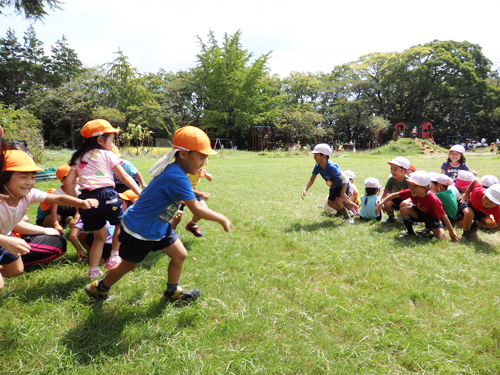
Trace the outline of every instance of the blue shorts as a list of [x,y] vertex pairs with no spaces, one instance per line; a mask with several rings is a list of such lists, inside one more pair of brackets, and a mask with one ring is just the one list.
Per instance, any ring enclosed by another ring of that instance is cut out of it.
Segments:
[[0,247],[0,265],[4,265],[9,264],[17,260],[19,257],[14,255],[10,253],[6,250],[5,249]]
[[413,206],[412,208],[414,209],[417,214],[418,218],[416,219],[411,218],[413,221],[420,222],[424,222],[425,224],[425,228],[429,229],[442,228],[443,228],[441,221],[431,216],[426,214],[417,208],[417,207]]
[[[338,187],[334,187],[330,188],[329,193],[328,200],[335,201],[336,198],[340,197],[341,189],[342,191],[342,186],[336,186]],[[345,193],[348,197],[350,193],[350,184],[348,184]]]
[[150,241],[137,239],[126,232],[122,225],[118,239],[120,242],[119,254],[121,258],[129,262],[136,263],[140,263],[150,252],[155,251],[162,250],[172,245],[179,237],[177,233],[172,229],[171,225],[167,225],[167,230],[164,237],[158,241]]
[[96,208],[91,208],[86,210],[82,209],[79,210],[80,215],[83,222],[85,231],[97,231],[104,227],[107,220],[112,225],[120,225],[123,217],[123,213],[122,202],[117,193],[112,187],[106,187],[90,191],[85,189],[81,191],[79,198],[83,200],[91,198],[99,200],[99,206]]

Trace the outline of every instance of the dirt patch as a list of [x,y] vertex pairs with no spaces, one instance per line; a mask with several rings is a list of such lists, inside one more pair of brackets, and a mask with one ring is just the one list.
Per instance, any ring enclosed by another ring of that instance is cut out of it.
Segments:
[[431,157],[438,156],[440,157],[447,156],[447,153],[441,151],[429,145],[425,144],[420,140],[416,138],[415,142],[422,150],[424,157]]

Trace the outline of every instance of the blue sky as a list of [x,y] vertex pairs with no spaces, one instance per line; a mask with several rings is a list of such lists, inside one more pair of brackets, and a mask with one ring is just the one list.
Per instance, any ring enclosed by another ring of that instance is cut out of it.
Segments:
[[[412,46],[429,42],[435,39],[463,41],[479,44],[487,58],[500,68],[500,58],[498,18],[500,7],[500,0],[478,0],[474,2],[459,0],[423,0],[416,2],[389,0],[359,0],[355,1],[319,0],[254,0],[245,2],[233,0],[65,0],[62,10],[51,12],[44,21],[33,23],[39,40],[45,43],[47,49],[64,35],[83,63],[89,67],[113,61],[116,50],[121,49],[133,65],[143,73],[156,72],[161,68],[170,71],[186,70],[196,65],[196,54],[200,51],[197,35],[205,42],[210,29],[221,42],[225,33],[232,35],[241,29],[243,48],[257,56],[272,51],[268,66],[272,72],[284,78],[293,71],[306,72],[330,72],[334,66],[354,60],[367,53],[401,51]],[[13,29],[20,42],[29,23],[18,15],[0,15],[0,34],[3,38],[8,28]]]

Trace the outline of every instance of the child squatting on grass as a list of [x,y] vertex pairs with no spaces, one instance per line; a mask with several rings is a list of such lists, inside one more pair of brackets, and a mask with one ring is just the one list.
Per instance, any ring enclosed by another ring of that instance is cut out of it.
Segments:
[[351,202],[348,197],[349,193],[349,178],[343,174],[339,166],[335,163],[329,160],[329,156],[333,153],[331,147],[327,144],[317,144],[314,149],[310,154],[313,154],[316,164],[312,172],[312,176],[303,190],[301,196],[303,200],[307,191],[313,184],[319,173],[329,187],[328,205],[342,214],[347,224],[355,224],[348,211],[352,207],[358,207],[355,203]]
[[381,202],[376,206],[376,212],[379,213],[385,203],[394,199],[400,198],[404,200],[410,198],[414,206],[406,207],[401,207],[400,212],[407,232],[401,233],[401,237],[414,236],[413,221],[418,222],[424,222],[426,229],[431,230],[435,237],[440,240],[445,240],[446,238],[441,221],[444,223],[450,235],[451,241],[456,241],[459,239],[454,230],[443,208],[441,201],[429,189],[429,185],[431,181],[428,173],[424,171],[416,171],[408,177],[409,188],[389,195]]
[[[67,206],[77,207],[84,210],[98,206],[98,201],[94,199],[87,199],[83,200],[67,195],[54,195],[34,188],[36,171],[42,171],[28,154],[18,150],[5,150],[2,144],[2,150],[0,154],[0,165],[5,166],[0,173],[0,224],[0,264],[2,268],[0,272],[0,291],[4,285],[3,276],[17,276],[23,272],[24,268],[21,256],[30,252],[30,246],[24,239],[11,236],[13,230],[23,218],[29,205],[33,203],[45,202]],[[53,234],[49,230],[59,234],[55,229],[31,226],[35,232],[41,230],[48,234]]]
[[93,282],[84,287],[85,291],[90,297],[100,300],[104,300],[108,298],[109,289],[127,273],[133,270],[150,252],[160,250],[170,257],[167,273],[167,287],[164,293],[166,300],[171,302],[184,301],[193,301],[202,294],[199,289],[186,290],[178,286],[182,270],[183,264],[187,256],[187,251],[169,222],[178,212],[182,200],[193,214],[205,219],[220,223],[227,233],[233,225],[224,215],[218,213],[199,203],[196,198],[186,173],[196,174],[199,169],[203,168],[208,155],[214,155],[218,154],[211,147],[209,138],[201,129],[191,126],[186,126],[176,131],[173,137],[173,149],[161,158],[149,171],[153,178],[135,202],[124,214],[120,236],[120,255],[122,262],[113,267],[102,280]]
[[[397,157],[387,163],[390,165],[390,175],[380,196],[376,202],[377,205],[386,198],[389,194],[398,192],[409,187],[408,186],[406,171],[411,167],[409,160],[403,157]],[[387,223],[392,223],[396,221],[394,210],[400,210],[400,206],[404,199],[396,198],[395,199],[386,201],[383,207],[389,218],[383,221]]]

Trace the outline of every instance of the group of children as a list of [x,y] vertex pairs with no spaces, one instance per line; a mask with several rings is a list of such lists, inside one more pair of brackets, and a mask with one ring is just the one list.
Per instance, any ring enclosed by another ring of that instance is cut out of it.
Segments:
[[[23,151],[15,150],[0,137],[0,275],[0,289],[3,288],[3,276],[16,276],[24,270],[21,255],[30,253],[31,246],[21,238],[11,235],[20,224],[24,229],[29,224],[22,220],[27,208],[32,203],[46,203],[53,206],[37,219],[37,230],[50,235],[59,235],[65,219],[72,217],[73,229],[69,239],[77,241],[82,230],[90,233],[92,240],[82,242],[87,244],[89,253],[89,279],[96,279],[84,288],[89,296],[102,300],[107,298],[111,286],[140,263],[149,252],[160,250],[170,257],[167,286],[164,295],[167,300],[173,302],[195,300],[200,294],[199,289],[186,290],[178,286],[182,268],[187,252],[172,226],[172,222],[178,223],[181,204],[186,205],[193,213],[193,221],[203,219],[219,222],[227,232],[233,226],[225,216],[209,209],[205,202],[197,199],[187,174],[202,177],[208,155],[218,154],[211,148],[209,137],[199,128],[187,126],[176,131],[173,138],[173,148],[149,170],[154,179],[147,185],[138,177],[141,188],[130,174],[122,166],[123,162],[117,154],[114,142],[119,129],[114,128],[108,121],[99,119],[90,121],[83,126],[81,133],[85,140],[71,158],[69,165],[58,168],[57,175],[62,184],[57,192],[47,193],[34,188],[36,172],[42,171],[30,156]],[[102,275],[99,266],[108,237],[110,254],[105,267],[110,269],[102,280],[96,280]],[[120,193],[115,189],[117,178],[129,189]],[[124,210],[122,201],[135,202]],[[187,229],[193,233],[195,225],[188,223]],[[81,257],[84,253],[83,249],[76,247]],[[69,207],[79,208],[78,213]],[[81,223],[75,222],[79,215]]]
[[311,178],[302,192],[302,199],[314,182],[317,175],[321,175],[329,187],[329,195],[325,204],[325,212],[329,214],[341,213],[347,223],[353,224],[352,215],[356,215],[365,220],[381,220],[383,210],[387,215],[386,223],[397,222],[395,211],[399,211],[406,230],[401,233],[401,237],[415,236],[414,224],[422,221],[425,225],[425,229],[416,232],[436,237],[439,241],[446,239],[444,228],[447,230],[452,241],[460,240],[454,229],[454,223],[463,228],[462,240],[467,241],[474,239],[478,228],[500,228],[500,184],[495,176],[487,175],[480,179],[476,177],[477,173],[469,168],[466,163],[464,146],[458,145],[451,146],[447,160],[441,165],[441,173],[416,170],[405,157],[397,157],[388,162],[390,166],[390,175],[382,190],[379,180],[371,176],[364,180],[365,194],[360,195],[354,184],[354,172],[341,170],[337,164],[329,160],[331,149],[328,144],[317,144],[312,152],[316,162]]

